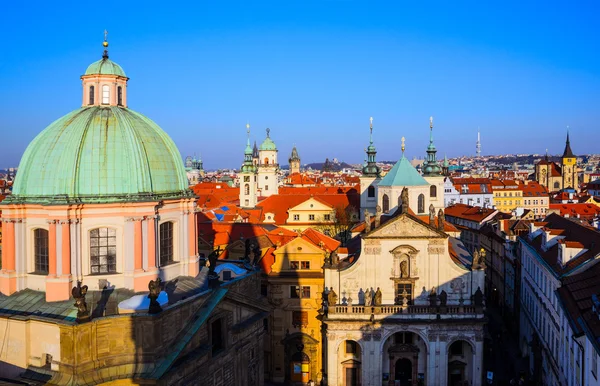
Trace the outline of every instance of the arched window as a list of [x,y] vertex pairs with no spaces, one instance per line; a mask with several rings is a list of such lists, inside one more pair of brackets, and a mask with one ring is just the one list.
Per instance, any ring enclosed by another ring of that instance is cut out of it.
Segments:
[[559,188],[560,190],[560,185],[558,181],[554,182],[554,189],[558,190]]
[[390,206],[389,202],[389,198],[385,193],[382,198],[382,208],[384,213],[389,213],[389,206]]
[[267,165],[269,164],[269,159],[266,157],[264,160],[264,164]]
[[109,85],[103,85],[102,88],[102,104],[109,104],[110,102],[110,89]]
[[117,91],[117,103],[120,107],[121,106],[123,105],[122,100],[122,87],[120,86],[118,86]]
[[437,197],[437,187],[435,185],[431,185],[430,188],[430,197],[435,198],[433,197]]
[[245,184],[244,189],[245,195],[249,195],[250,193],[250,189],[249,184]]
[[423,194],[420,194],[418,197],[418,213],[424,213],[425,211],[425,199]]
[[34,272],[42,274],[48,274],[48,231],[43,229],[34,229]]
[[159,261],[161,266],[163,266],[173,262],[173,222],[166,222],[159,225],[159,239],[160,243],[159,248]]
[[93,274],[97,274],[116,273],[116,230],[111,228],[97,228],[90,231],[90,272]]
[[375,197],[375,187],[373,186],[369,186],[368,189],[368,197],[371,198]]
[[95,100],[95,88],[92,84],[89,88],[89,105],[93,105]]

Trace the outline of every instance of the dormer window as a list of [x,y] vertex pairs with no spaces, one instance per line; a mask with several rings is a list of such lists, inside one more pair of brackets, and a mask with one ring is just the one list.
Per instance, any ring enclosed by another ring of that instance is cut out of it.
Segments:
[[103,85],[102,88],[102,104],[109,104],[110,102],[110,94],[109,85]]
[[89,105],[93,105],[94,103],[94,96],[95,88],[92,84],[89,88]]

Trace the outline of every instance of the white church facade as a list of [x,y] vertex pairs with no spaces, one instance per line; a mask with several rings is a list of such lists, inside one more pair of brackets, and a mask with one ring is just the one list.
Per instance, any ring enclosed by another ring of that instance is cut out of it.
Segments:
[[[445,223],[443,211],[434,204],[444,197],[429,197],[430,187],[402,155],[393,179],[376,191],[377,203],[374,217],[366,207],[364,229],[361,235],[360,252],[353,257],[339,260],[334,256],[324,267],[325,285],[323,315],[325,334],[326,377],[328,385],[360,385],[364,386],[395,385],[465,385],[476,386],[482,384],[483,375],[484,327],[484,266],[481,260],[475,261],[458,238],[452,225]],[[384,212],[384,197],[388,192],[394,196],[394,205],[388,204]],[[378,170],[372,169],[372,179],[377,180]]]

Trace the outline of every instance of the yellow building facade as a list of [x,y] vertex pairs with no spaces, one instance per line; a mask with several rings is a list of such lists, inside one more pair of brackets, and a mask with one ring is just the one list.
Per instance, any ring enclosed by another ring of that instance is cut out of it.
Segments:
[[505,212],[510,212],[523,204],[522,190],[519,189],[519,185],[514,181],[501,181],[496,180],[492,181],[493,193],[493,204],[498,211]]

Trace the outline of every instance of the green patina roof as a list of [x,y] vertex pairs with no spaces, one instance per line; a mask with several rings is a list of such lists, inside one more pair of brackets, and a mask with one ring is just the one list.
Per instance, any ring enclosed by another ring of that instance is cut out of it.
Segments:
[[10,200],[4,200],[10,202],[109,202],[147,200],[181,197],[189,194],[188,183],[180,153],[170,137],[153,121],[141,114],[126,108],[92,106],[78,109],[53,122],[30,143],[21,160]]
[[386,175],[378,185],[381,186],[416,186],[429,185],[427,181],[423,178],[411,164],[409,160],[403,156]]
[[260,147],[260,150],[264,150],[262,151],[269,150],[277,150],[275,143],[272,141],[270,137],[267,137],[263,142]]
[[115,75],[123,77],[126,77],[125,73],[121,66],[106,57],[99,60],[89,65],[84,75],[94,75],[98,74],[107,75]]

